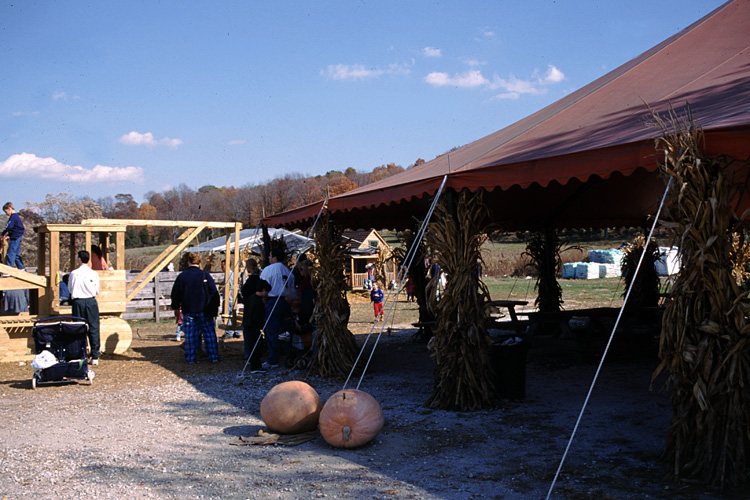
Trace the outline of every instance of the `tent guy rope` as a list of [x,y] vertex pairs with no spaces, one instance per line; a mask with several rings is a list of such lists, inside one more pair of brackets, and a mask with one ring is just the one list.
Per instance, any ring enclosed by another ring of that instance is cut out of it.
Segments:
[[[245,377],[245,372],[255,351],[259,344],[261,337],[259,335],[241,371],[237,376],[237,380],[241,382]],[[313,224],[308,232],[307,237],[311,237],[314,233],[315,228],[323,212],[327,208],[328,200],[328,193],[324,200]],[[273,306],[270,313],[266,319],[263,327],[261,331],[264,337],[266,327],[270,318],[278,303],[278,300]],[[298,252],[292,265],[292,269],[295,267],[300,256]],[[292,275],[292,273],[290,273],[285,280],[284,287],[286,290],[288,282]],[[261,226],[259,222],[258,227]]]
[[564,452],[557,470],[550,486],[546,499],[549,500],[566,458],[594,388],[621,318],[640,269],[657,224],[668,193],[672,183],[672,178],[670,178],[662,198],[653,223],[646,240],[632,279],[613,327],[591,384]]
[[[425,218],[422,222],[414,241],[405,258],[402,266],[397,275],[396,281],[399,285],[389,290],[384,302],[386,304],[391,303],[389,307],[380,330],[376,338],[371,351],[356,387],[356,389],[359,389],[374,354],[376,348],[396,303],[396,299],[405,285],[405,280],[409,269],[418,251],[430,220],[445,186],[448,176],[445,175]],[[374,323],[370,330],[343,386],[342,389],[346,388],[375,328],[376,323]],[[390,299],[395,289],[395,295],[392,301]]]

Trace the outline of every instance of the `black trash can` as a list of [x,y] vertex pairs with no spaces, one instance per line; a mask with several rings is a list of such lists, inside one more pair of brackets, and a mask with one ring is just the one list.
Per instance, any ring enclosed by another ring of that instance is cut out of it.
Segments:
[[525,398],[526,375],[526,356],[529,343],[517,337],[508,337],[493,344],[491,353],[492,361],[495,372],[497,388],[500,399],[521,400]]

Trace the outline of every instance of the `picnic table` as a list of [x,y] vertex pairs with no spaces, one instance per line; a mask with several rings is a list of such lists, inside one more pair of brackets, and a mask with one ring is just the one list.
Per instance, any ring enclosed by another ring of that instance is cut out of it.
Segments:
[[522,300],[494,300],[489,303],[495,307],[507,309],[511,319],[510,324],[518,335],[522,335],[525,330],[526,322],[519,320],[518,315],[515,309],[518,306],[524,306],[528,304],[528,301]]
[[590,329],[603,328],[605,320],[614,320],[620,312],[620,307],[600,307],[598,308],[592,308],[565,310],[549,312],[532,312],[528,313],[530,323],[528,332],[531,337],[544,325],[553,324],[557,326],[563,338],[573,338],[570,328],[570,320],[574,317],[586,317],[590,319]]

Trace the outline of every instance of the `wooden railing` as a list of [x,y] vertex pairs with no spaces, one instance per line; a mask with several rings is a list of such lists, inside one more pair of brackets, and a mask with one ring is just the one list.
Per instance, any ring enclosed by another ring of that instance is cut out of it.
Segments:
[[[354,273],[352,277],[352,289],[362,289],[364,284],[365,279],[367,279],[367,273]],[[391,271],[391,272],[386,271],[386,275],[387,277],[388,283],[395,279],[395,273]],[[381,288],[389,284],[381,284]]]

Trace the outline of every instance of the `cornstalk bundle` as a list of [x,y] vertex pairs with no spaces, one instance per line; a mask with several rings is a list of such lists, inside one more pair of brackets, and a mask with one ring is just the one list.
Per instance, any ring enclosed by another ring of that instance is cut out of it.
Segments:
[[745,290],[750,289],[750,242],[746,241],[742,233],[736,233],[733,235],[732,250],[732,260],[734,264],[733,275],[738,286],[740,286]]
[[[660,259],[660,251],[657,243],[652,239],[649,243],[640,268],[633,284],[626,306],[627,310],[636,313],[645,307],[657,307],[659,300],[659,277],[656,271],[655,264]],[[639,235],[623,249],[623,260],[621,266],[621,272],[626,285],[626,291],[622,293],[624,297],[633,280],[637,266],[644,249],[646,237]]]
[[386,271],[385,267],[387,262],[391,257],[391,253],[387,247],[383,246],[378,248],[378,258],[374,265],[374,274],[375,278],[383,289],[387,289],[389,283],[388,283]]
[[561,310],[563,301],[562,296],[562,289],[557,280],[556,276],[562,269],[562,261],[560,253],[570,248],[566,242],[560,240],[554,228],[547,228],[542,232],[533,233],[528,240],[524,255],[529,257],[530,261],[527,265],[536,269],[538,275],[535,287],[538,293],[535,303],[540,312],[557,312]]
[[346,281],[344,272],[345,266],[348,261],[346,248],[341,242],[341,230],[330,222],[329,215],[320,220],[321,228],[314,236],[316,248],[317,265],[312,271],[312,280],[316,286],[317,300],[313,314],[314,323],[318,326],[315,335],[315,352],[312,367],[323,377],[345,376],[349,373],[356,359],[358,351],[354,337],[348,329],[350,310],[346,295]]
[[673,417],[669,428],[664,455],[670,472],[676,477],[702,481],[722,488],[747,482],[750,409],[750,323],[747,316],[750,306],[747,294],[738,285],[733,273],[732,247],[738,219],[730,204],[737,193],[726,175],[727,157],[704,158],[700,146],[702,135],[690,118],[679,120],[672,110],[670,128],[658,116],[654,117],[665,135],[656,142],[667,158],[661,170],[674,182],[667,204],[667,223],[680,247],[681,267],[664,314],[659,352],[661,361],[653,377],[666,370],[672,390]]
[[491,407],[494,403],[496,391],[490,359],[490,339],[488,335],[488,319],[486,308],[489,297],[488,290],[479,277],[478,267],[482,261],[480,248],[487,236],[489,215],[487,207],[482,203],[481,192],[471,195],[464,192],[457,198],[451,190],[436,209],[435,219],[427,235],[428,245],[438,253],[442,269],[448,276],[447,288],[437,301],[434,293],[427,294],[438,321],[435,329],[433,357],[436,363],[433,392],[425,406],[449,410],[472,411]]

